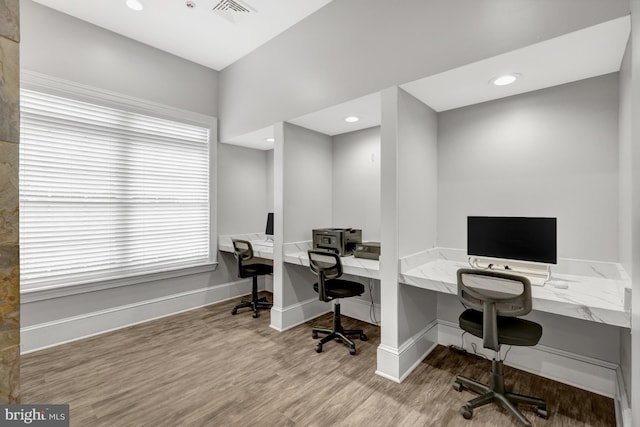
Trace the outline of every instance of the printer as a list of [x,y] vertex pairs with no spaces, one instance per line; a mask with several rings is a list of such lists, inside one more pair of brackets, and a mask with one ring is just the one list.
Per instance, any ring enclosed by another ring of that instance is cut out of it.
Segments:
[[354,251],[354,256],[357,258],[362,258],[366,259],[379,260],[380,256],[381,250],[380,242],[364,242],[356,244]]
[[341,256],[347,256],[352,254],[357,244],[362,242],[362,230],[349,228],[321,228],[321,229],[312,229],[312,235],[313,249],[322,249],[329,250],[336,253]]

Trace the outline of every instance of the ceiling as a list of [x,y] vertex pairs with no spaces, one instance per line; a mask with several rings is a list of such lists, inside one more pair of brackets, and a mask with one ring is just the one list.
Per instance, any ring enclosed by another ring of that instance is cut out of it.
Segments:
[[[630,32],[630,17],[627,16],[538,43],[442,73],[401,85],[402,88],[438,112],[532,91],[619,71]],[[494,86],[490,81],[496,77],[509,73],[520,73],[520,78],[513,84],[506,86]]]
[[[466,106],[554,86],[619,71],[630,32],[630,17],[626,16],[477,62],[401,85],[399,86],[438,112]],[[376,93],[286,121],[329,135],[334,135],[380,125],[380,94]],[[267,127],[259,131],[237,137],[225,142],[265,150],[273,148],[273,142],[266,142],[265,138],[273,136],[273,127]],[[521,77],[514,83],[507,86],[496,86],[490,83],[494,78],[506,73],[517,73]],[[344,118],[350,115],[360,116],[360,121],[353,123],[345,123]]]
[[[133,11],[127,7],[124,0],[34,0],[36,2],[164,51],[219,71],[244,56],[332,1],[330,0],[191,0],[195,7],[186,7],[187,0],[138,0],[145,8],[140,11]],[[239,6],[249,11],[235,11]]]

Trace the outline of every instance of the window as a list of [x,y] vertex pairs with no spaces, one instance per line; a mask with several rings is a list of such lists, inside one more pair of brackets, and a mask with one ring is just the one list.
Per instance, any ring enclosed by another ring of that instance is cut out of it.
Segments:
[[23,89],[21,95],[20,205],[21,286],[23,290],[85,283],[178,269],[211,263],[210,202],[210,149],[208,128]]

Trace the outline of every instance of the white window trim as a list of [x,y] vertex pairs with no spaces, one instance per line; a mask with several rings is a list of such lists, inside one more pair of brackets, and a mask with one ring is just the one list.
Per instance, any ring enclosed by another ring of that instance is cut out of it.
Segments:
[[197,126],[205,127],[210,130],[210,171],[209,175],[210,183],[209,206],[210,220],[210,259],[206,264],[153,273],[148,273],[126,277],[64,285],[45,286],[21,291],[21,302],[25,303],[47,299],[131,285],[213,271],[217,268],[217,252],[218,252],[216,211],[217,177],[216,171],[217,159],[217,118],[215,117],[189,111],[101,89],[27,70],[21,70],[20,79],[22,88],[105,106],[182,122]]

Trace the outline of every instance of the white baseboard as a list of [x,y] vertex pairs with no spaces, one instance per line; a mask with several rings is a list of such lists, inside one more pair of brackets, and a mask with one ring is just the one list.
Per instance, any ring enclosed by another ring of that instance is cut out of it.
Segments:
[[134,325],[198,308],[242,296],[251,292],[251,280],[246,279],[238,281],[199,289],[99,311],[49,322],[21,328],[21,353],[25,354]]
[[331,311],[331,305],[319,300],[316,297],[308,300],[292,305],[283,308],[279,307],[273,306],[271,310],[271,322],[270,327],[280,332],[284,331],[306,322],[312,319]]
[[616,420],[617,427],[632,427],[632,411],[629,402],[628,396],[626,391],[624,377],[621,369],[618,365],[616,372],[617,385],[615,402]]
[[[346,298],[340,300],[341,306],[341,314],[368,323],[375,324],[371,316],[371,301],[357,298]],[[374,304],[374,313],[379,325],[381,317],[381,308],[380,304]]]
[[386,345],[379,344],[377,354],[377,367],[376,374],[399,383],[403,381],[415,368],[437,345],[438,331],[438,322],[435,320],[422,330],[410,338],[397,349]]
[[[617,383],[616,364],[548,347],[539,345],[532,347],[511,347],[504,364],[544,377],[615,399],[617,392]],[[452,344],[461,347],[461,337],[463,332],[457,324],[440,320],[438,320],[438,343],[447,346]],[[465,334],[464,341],[465,350],[474,353],[470,343],[475,342],[478,353],[486,355],[489,359],[493,358],[494,352],[483,349],[481,340],[469,334]],[[502,350],[503,358],[505,353],[507,347]]]

